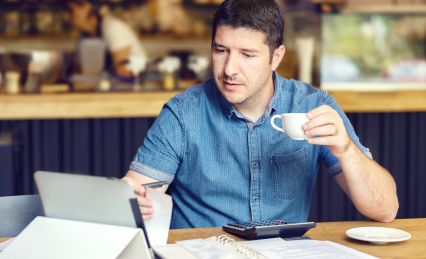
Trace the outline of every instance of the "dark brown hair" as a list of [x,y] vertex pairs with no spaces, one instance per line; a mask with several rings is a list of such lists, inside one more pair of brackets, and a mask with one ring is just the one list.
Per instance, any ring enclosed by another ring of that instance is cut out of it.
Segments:
[[63,7],[67,12],[71,12],[73,10],[70,8],[70,4],[74,4],[80,6],[84,5],[86,3],[90,3],[94,12],[96,12],[96,9],[98,9],[98,5],[99,5],[98,1],[90,0],[62,0],[60,1]]
[[234,28],[244,28],[251,29],[265,33],[265,44],[269,47],[270,57],[270,62],[272,62],[273,52],[283,43],[284,23],[284,18],[277,3],[273,0],[225,0],[220,6],[216,13],[214,14],[213,21],[212,42],[215,36],[217,27],[220,26],[228,26]]

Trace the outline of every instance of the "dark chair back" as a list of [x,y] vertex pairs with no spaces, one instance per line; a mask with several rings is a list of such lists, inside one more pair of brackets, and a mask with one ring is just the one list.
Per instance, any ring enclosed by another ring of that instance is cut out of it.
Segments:
[[40,216],[45,216],[40,197],[37,193],[36,195],[28,195],[14,196],[0,197],[0,237],[16,237],[35,217]]

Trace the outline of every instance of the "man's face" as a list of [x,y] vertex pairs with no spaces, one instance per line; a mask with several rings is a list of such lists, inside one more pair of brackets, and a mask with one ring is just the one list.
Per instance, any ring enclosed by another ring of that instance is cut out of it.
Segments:
[[71,23],[73,26],[82,31],[86,30],[89,19],[91,13],[92,7],[90,3],[85,3],[81,5],[80,5],[73,3],[69,3],[68,6],[69,12],[67,12],[65,16],[65,20]]
[[218,26],[216,32],[213,42],[211,54],[213,74],[217,87],[228,102],[232,104],[241,105],[251,105],[256,104],[261,97],[268,83],[268,80],[272,80],[271,74],[273,70],[270,61],[269,47],[264,42],[265,34],[261,32],[243,28],[233,28],[226,26]]

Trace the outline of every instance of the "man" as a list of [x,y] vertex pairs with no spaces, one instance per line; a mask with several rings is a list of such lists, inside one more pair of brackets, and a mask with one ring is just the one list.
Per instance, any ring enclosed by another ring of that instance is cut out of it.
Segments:
[[[145,191],[139,184],[158,181],[168,181],[174,202],[171,228],[208,227],[218,227],[231,222],[240,222],[281,219],[293,222],[303,222],[307,220],[312,189],[319,164],[324,161],[327,168],[361,213],[377,221],[388,222],[394,220],[398,207],[395,184],[390,174],[371,159],[371,154],[360,143],[349,121],[331,95],[301,82],[284,79],[274,72],[284,55],[283,37],[284,21],[275,0],[225,0],[214,17],[211,54],[213,77],[172,98],[164,107],[139,150],[124,179],[132,182],[139,195],[139,205],[144,219],[155,216],[151,201],[143,196]],[[318,136],[305,141],[291,140],[287,135],[272,128],[269,120],[273,115],[284,113],[307,113],[310,120],[303,127],[307,136]],[[167,185],[160,190],[167,190]]]
[[67,12],[64,18],[85,35],[89,37],[99,37],[104,39],[109,50],[110,56],[110,60],[112,61],[113,73],[119,77],[132,79],[132,72],[127,69],[127,64],[130,58],[131,57],[146,58],[146,54],[140,43],[137,35],[125,22],[106,13],[102,18],[98,13],[98,10],[93,6],[92,1],[86,0],[67,0],[63,3]]

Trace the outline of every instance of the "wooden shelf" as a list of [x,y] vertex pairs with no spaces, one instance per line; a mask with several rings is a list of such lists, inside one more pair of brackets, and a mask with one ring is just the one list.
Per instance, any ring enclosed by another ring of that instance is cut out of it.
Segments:
[[[26,95],[25,94],[15,95],[0,94],[0,120],[47,119],[71,119],[94,118],[120,118],[143,117],[157,117],[163,106],[172,97],[183,90],[176,91],[136,92],[114,92],[66,93],[58,93]],[[366,93],[346,91],[333,91],[332,94],[342,109],[346,112],[352,113],[389,112],[426,112],[426,91],[409,91],[370,93]]]
[[53,40],[77,40],[79,36],[75,36],[68,34],[47,34],[27,35],[16,35],[0,34],[0,39],[5,40]]
[[426,90],[405,90],[407,91],[384,92],[366,92],[344,91],[331,91],[329,92],[335,99],[342,109],[346,112],[422,112],[426,111]]
[[0,95],[0,119],[5,120],[40,119],[69,119],[92,118],[114,118],[137,117],[157,117],[163,106],[166,102],[180,91],[160,91],[156,92],[107,92],[103,93],[99,92],[83,93],[45,94],[41,94],[27,95],[23,94],[17,95]]
[[[3,40],[44,40],[48,41],[61,40],[77,40],[79,36],[75,36],[70,34],[55,34],[23,35],[14,35],[0,34],[0,39]],[[139,34],[138,36],[140,40],[178,40],[176,41],[183,40],[191,40],[195,41],[200,40],[211,40],[211,34],[200,35],[200,36],[190,34],[186,35],[166,34]]]

